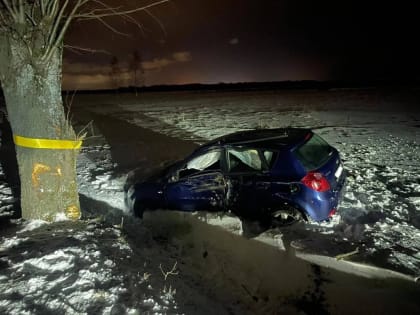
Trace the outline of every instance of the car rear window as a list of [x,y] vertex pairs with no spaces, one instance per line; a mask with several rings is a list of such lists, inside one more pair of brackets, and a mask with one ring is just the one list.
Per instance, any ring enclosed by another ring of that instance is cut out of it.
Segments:
[[324,140],[319,136],[313,133],[313,136],[305,143],[296,150],[295,153],[297,157],[307,170],[312,170],[317,169],[323,165],[329,158],[332,151],[331,146]]

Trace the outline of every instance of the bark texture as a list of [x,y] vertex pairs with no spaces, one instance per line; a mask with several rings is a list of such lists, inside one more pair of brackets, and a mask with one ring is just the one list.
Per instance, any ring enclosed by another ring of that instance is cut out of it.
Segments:
[[[3,89],[12,130],[15,135],[32,138],[75,140],[76,135],[66,116],[62,101],[61,88],[62,52],[59,48],[49,61],[44,63],[38,61],[37,54],[42,52],[42,42],[32,41],[35,45],[27,46],[24,40],[11,35],[0,37],[0,77]],[[76,178],[76,162],[78,150],[39,149],[16,146],[17,158],[21,183],[21,197],[22,217],[26,219],[41,219],[51,221],[60,213],[64,213],[70,218],[77,219],[80,215],[80,210]]]

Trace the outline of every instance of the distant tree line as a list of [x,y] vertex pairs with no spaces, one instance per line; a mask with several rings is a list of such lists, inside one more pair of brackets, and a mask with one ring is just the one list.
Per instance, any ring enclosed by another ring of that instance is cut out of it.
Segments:
[[326,91],[336,89],[345,89],[382,88],[420,88],[420,81],[407,80],[391,81],[313,81],[309,80],[299,81],[284,81],[262,82],[249,82],[229,83],[207,84],[199,84],[165,85],[155,85],[153,86],[137,85],[134,79],[132,85],[125,87],[116,86],[115,89],[91,90],[78,91],[78,93],[98,93],[111,92],[117,90],[121,93],[150,92],[169,91],[255,91],[286,90],[315,90]]

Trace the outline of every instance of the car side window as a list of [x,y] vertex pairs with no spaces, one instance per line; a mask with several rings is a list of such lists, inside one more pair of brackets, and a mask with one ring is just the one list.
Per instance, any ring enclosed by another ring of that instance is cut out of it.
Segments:
[[214,150],[216,151],[211,151],[199,156],[195,157],[173,173],[169,181],[173,182],[186,177],[190,175],[196,174],[203,171],[210,170],[221,170],[221,160],[220,162],[221,154],[221,150]]
[[228,168],[229,172],[243,172],[262,171],[262,162],[258,150],[254,149],[236,149],[230,148],[232,149],[228,149]]

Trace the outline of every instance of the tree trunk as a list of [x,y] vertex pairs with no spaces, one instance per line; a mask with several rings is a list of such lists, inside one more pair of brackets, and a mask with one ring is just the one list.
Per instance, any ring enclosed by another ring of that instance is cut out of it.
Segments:
[[[46,63],[37,62],[36,55],[42,51],[31,51],[22,41],[8,36],[0,49],[0,56],[3,62],[0,68],[1,80],[12,130],[14,135],[30,138],[76,140],[76,135],[65,114],[62,101],[61,84],[62,51],[60,50]],[[58,215],[64,214],[69,218],[77,220],[80,216],[80,210],[76,177],[76,161],[78,150],[68,149],[46,149],[22,147],[17,145],[16,148],[21,186],[21,197],[22,217],[26,219],[41,219],[50,221],[55,219]]]

